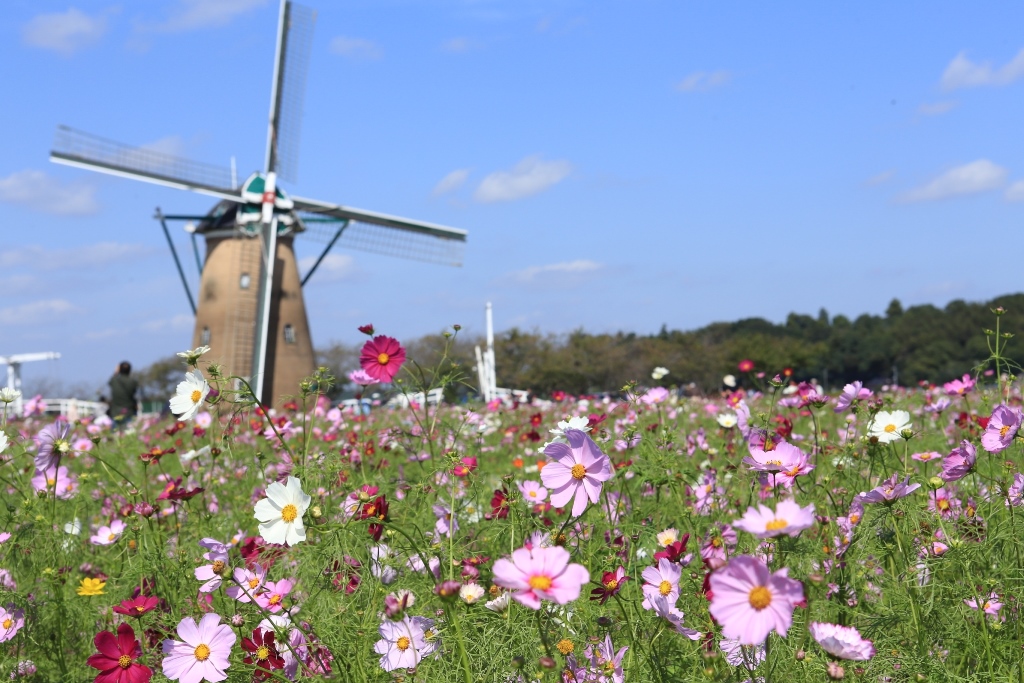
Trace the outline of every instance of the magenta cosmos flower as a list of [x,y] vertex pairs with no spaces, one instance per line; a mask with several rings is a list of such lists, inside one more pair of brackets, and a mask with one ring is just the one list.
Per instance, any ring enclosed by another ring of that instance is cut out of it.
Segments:
[[736,639],[743,645],[757,645],[763,643],[772,629],[784,637],[792,623],[792,615],[796,604],[805,599],[801,582],[788,578],[788,567],[771,573],[763,562],[751,556],[737,556],[730,560],[726,566],[712,573],[709,580],[712,593],[709,612],[722,625],[724,637]]
[[1020,429],[1022,421],[1022,412],[1004,405],[999,405],[993,411],[985,431],[981,438],[981,444],[986,451],[992,453],[1001,452],[1009,446]]
[[817,622],[811,622],[808,627],[809,632],[816,642],[829,654],[837,658],[858,661],[866,661],[875,655],[875,649],[872,642],[861,637],[856,628]]
[[964,374],[962,379],[955,379],[949,382],[944,383],[943,388],[947,395],[952,396],[960,396],[965,395],[971,391],[975,385],[975,381],[971,378],[969,374]]
[[779,501],[774,512],[764,504],[758,504],[758,510],[750,506],[740,520],[733,522],[733,526],[750,533],[760,538],[766,538],[779,536],[784,534],[794,538],[802,531],[814,525],[815,521],[815,505],[811,504],[805,508],[800,507],[793,499]]
[[551,442],[544,450],[544,454],[552,460],[541,471],[541,480],[550,493],[550,503],[556,507],[563,507],[575,497],[571,513],[574,518],[580,516],[587,507],[588,500],[593,503],[598,503],[602,488],[602,483],[612,477],[611,461],[607,456],[603,454],[595,443],[585,432],[577,429],[565,429],[564,436],[569,443]]
[[197,624],[192,618],[186,617],[177,625],[177,633],[181,641],[169,639],[163,641],[162,650],[165,655],[162,664],[162,671],[167,678],[185,683],[199,683],[204,680],[214,683],[227,679],[226,669],[230,666],[229,656],[237,637],[228,624],[220,624],[221,615],[209,613]]
[[910,480],[909,474],[902,483],[898,481],[898,474],[894,473],[890,478],[884,481],[877,487],[868,492],[863,492],[859,494],[860,503],[879,503],[892,504],[897,500],[907,496],[914,491],[920,488],[920,484],[909,484]]
[[952,450],[945,458],[942,463],[942,471],[938,476],[943,480],[947,482],[959,481],[972,471],[976,463],[976,449],[969,441],[965,440],[961,442],[960,447]]
[[94,645],[99,652],[88,657],[87,664],[99,671],[95,679],[95,683],[148,683],[152,677],[152,669],[136,661],[141,655],[141,647],[131,626],[122,622],[118,628],[116,637],[109,631],[101,631],[94,637]]
[[571,554],[563,548],[534,546],[530,549],[521,548],[514,551],[510,559],[503,558],[496,561],[493,570],[494,581],[497,585],[514,590],[513,599],[530,608],[539,610],[542,599],[561,604],[565,604],[579,598],[582,586],[590,581],[589,571],[582,565],[569,562]]
[[386,672],[398,669],[410,669],[416,667],[422,658],[431,654],[438,649],[440,642],[433,630],[435,622],[429,618],[404,616],[399,622],[383,621],[379,628],[380,639],[374,646],[375,652],[381,655],[380,665]]
[[389,384],[400,369],[406,358],[406,351],[395,338],[379,335],[368,341],[363,346],[360,357],[360,363],[363,370],[376,381]]

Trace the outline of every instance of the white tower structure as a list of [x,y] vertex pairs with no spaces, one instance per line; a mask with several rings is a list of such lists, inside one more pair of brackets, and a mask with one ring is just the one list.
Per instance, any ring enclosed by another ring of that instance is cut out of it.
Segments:
[[22,363],[29,362],[59,359],[61,354],[57,352],[39,352],[35,353],[19,354],[7,356],[0,356],[0,364],[7,364],[7,374],[6,387],[18,391],[20,396],[10,405],[11,411],[14,415],[20,415],[22,410],[22,398],[20,394],[22,390],[21,369]]
[[475,347],[479,385],[482,398],[487,403],[497,397],[497,391],[495,361],[492,305],[489,301],[486,305],[486,349],[482,352],[479,346]]

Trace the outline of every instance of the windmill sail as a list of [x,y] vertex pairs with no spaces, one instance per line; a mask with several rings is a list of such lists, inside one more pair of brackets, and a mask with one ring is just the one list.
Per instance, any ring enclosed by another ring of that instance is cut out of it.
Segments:
[[240,201],[238,191],[232,189],[231,172],[229,168],[185,159],[143,147],[134,147],[64,126],[59,126],[49,160],[54,162],[109,174],[192,191],[232,201]]
[[296,182],[301,122],[306,84],[316,12],[310,8],[288,1],[281,4],[273,81],[265,166],[266,173],[275,172],[281,179]]

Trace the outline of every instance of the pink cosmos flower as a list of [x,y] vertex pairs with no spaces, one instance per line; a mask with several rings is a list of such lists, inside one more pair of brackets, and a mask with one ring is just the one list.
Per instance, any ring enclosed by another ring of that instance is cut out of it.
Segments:
[[699,640],[703,635],[701,632],[688,628],[683,625],[685,614],[674,606],[675,599],[658,595],[654,600],[652,606],[653,611],[660,617],[666,620],[679,634],[683,635],[692,640]]
[[121,519],[116,519],[108,526],[101,526],[94,535],[90,538],[90,542],[94,545],[110,545],[116,542],[121,536],[126,528],[126,524]]
[[999,405],[993,410],[987,426],[981,438],[981,443],[984,449],[991,453],[1001,452],[1011,444],[1021,426],[1023,416],[1019,410],[1003,405]]
[[266,582],[261,592],[255,596],[255,601],[257,605],[271,612],[280,612],[283,608],[283,599],[294,589],[294,581],[287,579],[282,579],[276,582]]
[[808,474],[815,469],[815,465],[811,464],[808,455],[798,448],[795,453],[791,454],[793,457],[784,463],[784,467],[775,476],[776,482],[788,488],[792,486],[798,476],[802,476]]
[[565,604],[578,598],[582,587],[590,580],[589,571],[582,565],[569,562],[571,554],[563,548],[557,546],[551,547],[533,546],[532,549],[521,548],[514,551],[510,559],[503,558],[496,561],[493,568],[494,581],[497,585],[514,590],[513,598],[525,606],[535,610],[540,608],[541,600],[549,600],[559,604]]
[[434,621],[424,617],[413,617],[405,616],[399,622],[385,621],[378,627],[381,640],[377,641],[374,647],[375,652],[381,655],[380,666],[385,671],[415,668],[423,657],[431,654],[439,648],[440,641],[433,632]]
[[202,556],[212,563],[194,569],[194,575],[197,580],[204,582],[199,591],[203,593],[210,593],[219,588],[222,582],[222,578],[228,567],[228,546],[212,538],[204,538],[198,543],[209,551]]
[[719,568],[727,559],[729,552],[735,549],[738,539],[736,532],[730,525],[719,523],[716,527],[708,530],[700,550],[701,558],[713,568]]
[[240,602],[245,603],[251,602],[256,595],[261,591],[266,580],[266,571],[261,565],[255,564],[252,571],[244,568],[234,568],[233,575],[235,585],[230,586],[226,592],[228,596]]
[[361,368],[353,371],[348,374],[349,380],[358,385],[363,386],[367,386],[375,383],[378,381]]
[[771,573],[763,562],[751,556],[736,556],[726,566],[712,573],[709,579],[712,594],[709,609],[712,616],[722,625],[724,637],[736,639],[743,645],[760,645],[773,629],[784,638],[792,623],[792,614],[796,604],[804,600],[803,585],[798,581],[788,578],[788,567]]
[[[997,616],[1004,603],[998,601],[998,596],[996,592],[991,592],[989,598],[982,602],[981,608],[984,613],[993,616]],[[975,610],[979,609],[978,600],[973,598],[964,600],[964,604]]]
[[932,451],[933,452],[926,452],[916,453],[911,455],[911,459],[916,460],[922,462],[928,462],[932,460],[940,459],[943,457],[940,453]]
[[656,566],[647,567],[641,575],[644,581],[642,588],[644,599],[641,606],[645,609],[653,609],[655,600],[659,597],[665,598],[670,605],[674,605],[679,597],[679,582],[681,574],[681,566],[662,557]]
[[62,457],[71,453],[72,447],[69,434],[70,430],[69,423],[59,419],[53,423],[42,428],[34,438],[37,445],[37,450],[34,458],[36,470],[47,470],[58,465]]
[[1013,481],[1007,492],[1006,506],[1019,507],[1024,505],[1024,473],[1018,472],[1014,476]]
[[815,521],[815,505],[811,504],[805,508],[801,508],[793,499],[779,501],[774,512],[765,505],[759,504],[757,510],[750,506],[741,519],[733,522],[733,526],[761,538],[769,538],[785,534],[791,537],[796,537],[802,531],[814,525]]
[[207,613],[198,624],[190,617],[183,618],[176,628],[180,641],[169,639],[163,641],[162,650],[165,655],[162,664],[162,672],[168,679],[186,683],[199,683],[204,680],[214,683],[227,679],[226,669],[230,666],[229,655],[237,637],[229,624],[220,624],[221,616],[214,613]]
[[868,492],[863,492],[859,494],[860,503],[879,503],[892,504],[897,500],[907,496],[914,491],[918,489],[922,485],[916,483],[911,485],[909,474],[903,482],[898,482],[898,474],[894,473],[890,478],[884,481],[877,487]]
[[811,622],[808,627],[809,632],[814,639],[826,652],[835,657],[848,660],[863,661],[871,659],[876,652],[872,642],[862,638],[856,628],[818,622]]
[[776,442],[772,439],[766,439],[762,445],[752,441],[748,444],[749,456],[744,458],[742,462],[750,467],[753,471],[776,473],[786,471],[795,468],[799,469],[806,466],[806,455],[797,447],[786,441],[780,441]]
[[13,604],[8,604],[0,608],[0,643],[12,640],[18,632],[24,625],[24,611],[18,608]]
[[36,470],[35,474],[31,480],[34,490],[38,492],[54,492],[57,498],[64,500],[72,498],[77,492],[77,480],[69,472],[67,466],[50,467],[46,470]]
[[953,449],[949,455],[943,460],[942,466],[943,470],[938,476],[946,482],[952,482],[957,481],[963,478],[972,471],[976,463],[976,449],[969,441],[963,440],[959,448]]
[[874,394],[868,389],[864,389],[862,381],[856,381],[852,383],[845,385],[842,394],[836,400],[836,405],[834,412],[839,413],[849,409],[852,404],[860,400],[868,399]]
[[544,454],[552,460],[541,470],[542,483],[550,490],[550,503],[556,507],[562,507],[575,497],[571,513],[574,518],[580,516],[587,507],[588,499],[592,503],[598,503],[602,488],[602,483],[612,477],[611,460],[602,453],[596,444],[585,432],[575,429],[566,429],[564,435],[568,443],[551,442],[544,450]]
[[547,489],[537,482],[533,481],[526,481],[517,485],[524,498],[527,503],[532,504],[543,502],[546,498],[548,494]]
[[360,363],[364,371],[375,380],[382,383],[390,383],[400,369],[406,358],[406,351],[395,338],[379,335],[368,341],[363,346],[360,357]]
[[955,379],[949,382],[944,383],[943,388],[948,396],[963,396],[970,392],[975,387],[975,382],[969,374],[964,374],[962,379]]
[[726,662],[733,666],[741,666],[749,670],[757,667],[766,657],[766,651],[763,645],[757,646],[741,645],[737,639],[722,638],[719,642],[719,646],[725,656]]
[[938,512],[943,518],[954,518],[958,516],[961,508],[961,502],[956,498],[951,496],[949,491],[943,487],[935,490],[929,500],[928,509],[933,512]]

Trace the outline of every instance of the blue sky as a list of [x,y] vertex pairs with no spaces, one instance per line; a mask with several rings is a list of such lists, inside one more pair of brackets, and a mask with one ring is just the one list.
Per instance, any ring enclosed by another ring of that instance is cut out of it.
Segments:
[[[359,340],[355,326],[368,322],[398,337],[418,336],[458,322],[471,334],[481,332],[484,302],[494,301],[497,328],[654,332],[752,316],[781,320],[789,312],[878,313],[896,296],[907,304],[983,299],[1022,289],[1010,255],[1024,211],[1024,5],[1009,3],[741,3],[473,0],[310,2],[319,11],[307,84],[298,180],[285,188],[299,195],[460,227],[470,232],[463,268],[444,268],[338,249],[305,289],[315,344]],[[99,384],[123,357],[140,366],[188,346],[192,316],[153,211],[204,213],[213,203],[201,196],[49,164],[47,157],[57,124],[226,166],[234,154],[242,175],[262,165],[277,14],[274,0],[155,0],[144,3],[13,1],[0,18],[0,48],[8,97],[0,118],[6,137],[0,162],[0,353],[60,350],[61,362],[25,368],[25,375]],[[189,244],[179,225],[174,236],[182,250]],[[317,243],[305,243],[299,256],[315,255]]]

